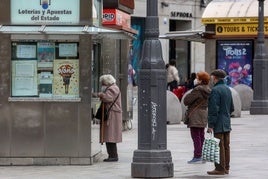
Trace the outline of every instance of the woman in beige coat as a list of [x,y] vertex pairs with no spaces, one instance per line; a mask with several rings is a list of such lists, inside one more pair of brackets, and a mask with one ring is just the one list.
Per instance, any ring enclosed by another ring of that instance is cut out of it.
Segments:
[[[101,138],[101,142],[105,142],[108,155],[109,155],[107,159],[104,159],[105,162],[109,162],[118,161],[118,158],[117,147],[116,143],[122,142],[122,119],[121,98],[121,93],[119,88],[116,84],[116,81],[112,75],[108,74],[109,75],[102,75],[100,78],[100,82],[102,86],[103,92],[99,92],[97,95],[104,104],[105,102],[105,108],[108,109],[110,108],[108,119],[104,121],[104,122],[101,126]],[[110,109],[111,104],[112,106]]]
[[178,71],[176,67],[176,63],[175,59],[171,59],[167,68],[167,87],[171,92],[172,90],[177,88],[180,81],[179,75]]
[[198,163],[202,162],[201,156],[202,154],[202,147],[204,139],[205,131],[204,133],[205,128],[207,125],[207,118],[208,114],[207,110],[208,102],[208,98],[210,94],[211,91],[208,85],[210,77],[208,73],[204,72],[198,72],[196,78],[194,82],[195,86],[191,92],[184,98],[184,103],[187,107],[188,105],[189,116],[189,120],[188,127],[190,128],[191,136],[193,141],[194,147],[194,155],[192,160],[188,161],[189,164]]

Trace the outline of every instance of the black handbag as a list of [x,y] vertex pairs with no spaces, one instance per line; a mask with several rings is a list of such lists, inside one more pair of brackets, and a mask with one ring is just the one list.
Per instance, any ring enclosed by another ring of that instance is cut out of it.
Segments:
[[[95,118],[101,120],[102,118],[103,113],[104,114],[104,118],[102,119],[106,120],[108,119],[108,112],[106,108],[105,109],[105,104],[102,102],[98,109],[96,113]],[[104,112],[101,111],[104,110]]]

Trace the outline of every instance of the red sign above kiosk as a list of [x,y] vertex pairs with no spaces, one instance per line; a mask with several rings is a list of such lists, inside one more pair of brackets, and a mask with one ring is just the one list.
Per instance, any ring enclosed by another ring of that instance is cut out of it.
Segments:
[[103,9],[103,16],[102,25],[104,26],[108,26],[121,29],[128,28],[130,29],[130,19],[131,21],[130,15],[121,11],[117,9]]

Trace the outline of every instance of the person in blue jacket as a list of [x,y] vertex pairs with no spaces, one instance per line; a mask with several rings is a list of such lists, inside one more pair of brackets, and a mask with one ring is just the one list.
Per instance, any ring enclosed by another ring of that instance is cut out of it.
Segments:
[[208,171],[207,174],[212,175],[222,175],[229,174],[230,164],[230,148],[229,146],[230,142],[231,120],[231,114],[234,110],[234,106],[231,91],[224,81],[226,74],[223,70],[217,69],[211,73],[211,78],[214,85],[210,94],[208,102],[208,128],[207,132],[214,133],[214,137],[220,139],[220,144],[219,142],[220,150],[220,164],[215,163],[215,169],[212,171]]

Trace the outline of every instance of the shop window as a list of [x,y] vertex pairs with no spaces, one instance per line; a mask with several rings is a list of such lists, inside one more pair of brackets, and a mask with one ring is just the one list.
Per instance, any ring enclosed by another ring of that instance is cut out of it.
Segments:
[[77,42],[61,42],[42,41],[38,42],[12,42],[12,80],[11,97],[33,97],[41,99],[66,99],[79,98],[79,55],[78,51],[79,45]]

